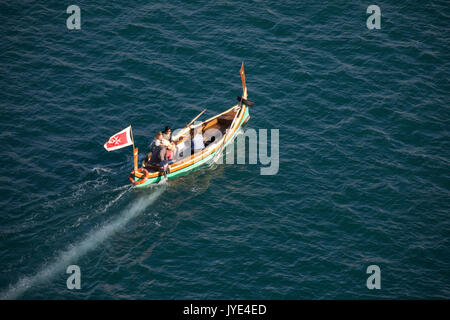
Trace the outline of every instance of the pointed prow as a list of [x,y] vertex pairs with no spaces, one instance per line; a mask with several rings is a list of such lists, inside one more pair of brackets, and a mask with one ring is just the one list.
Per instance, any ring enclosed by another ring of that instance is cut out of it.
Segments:
[[245,80],[244,63],[243,61],[241,67],[240,72],[241,80],[242,84],[243,92],[242,96],[238,96],[237,99],[239,102],[248,106],[253,106],[254,104],[255,103],[247,99],[247,89]]
[[247,99],[247,90],[245,80],[244,63],[243,61],[240,69],[240,73],[242,85],[243,91],[243,95],[242,95],[244,99]]

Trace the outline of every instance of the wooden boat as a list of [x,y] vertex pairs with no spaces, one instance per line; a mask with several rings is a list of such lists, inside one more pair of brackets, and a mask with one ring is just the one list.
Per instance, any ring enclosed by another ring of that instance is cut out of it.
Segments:
[[138,188],[144,187],[161,182],[164,178],[172,179],[185,174],[207,163],[210,163],[220,157],[224,149],[229,144],[234,140],[238,131],[250,118],[248,107],[254,103],[247,99],[247,89],[245,83],[244,63],[243,62],[240,71],[243,90],[243,95],[238,97],[238,103],[227,110],[200,123],[193,125],[188,125],[180,131],[177,135],[172,137],[178,149],[186,141],[190,141],[192,134],[201,128],[203,134],[211,131],[218,130],[220,139],[215,139],[215,136],[208,135],[204,135],[204,140],[205,148],[189,156],[186,156],[170,164],[166,173],[163,172],[160,167],[150,166],[144,162],[142,168],[137,168],[137,147],[134,156],[135,170],[130,173],[129,180]]

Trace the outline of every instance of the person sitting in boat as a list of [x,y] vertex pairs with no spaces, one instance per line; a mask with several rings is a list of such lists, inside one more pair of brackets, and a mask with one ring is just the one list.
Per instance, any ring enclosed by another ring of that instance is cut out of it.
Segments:
[[[169,160],[167,160],[166,155],[167,149],[167,145],[164,141],[163,136],[160,130],[155,136],[155,138],[150,145],[150,147],[152,150],[151,156],[147,163],[151,166],[155,166],[159,167],[161,171],[164,171],[164,175],[167,176],[169,169]],[[150,154],[146,157],[148,158]]]
[[191,142],[191,154],[193,154],[204,149],[205,147],[203,139],[202,130],[202,126],[198,126],[196,130],[193,138]]
[[147,156],[143,163],[144,168],[147,164],[152,165],[159,165],[160,161],[166,160],[166,156],[167,148],[163,142],[163,138],[162,133],[160,130],[159,132],[157,132],[154,139],[149,146],[150,150],[150,152]]
[[166,126],[163,132],[162,131],[163,139],[164,139],[170,142],[174,142],[172,140],[172,133],[171,128],[170,126]]
[[163,138],[162,133],[163,132],[159,131],[155,134],[155,136],[153,140],[150,144],[149,147],[152,153],[153,151],[153,153],[158,150],[156,149],[159,148],[162,144],[163,146]]
[[155,136],[155,138],[152,142],[149,147],[153,152],[153,148],[156,146],[162,145],[166,147],[167,150],[174,150],[175,148],[175,144],[165,139],[163,134],[160,130]]
[[156,146],[153,152],[148,163],[153,166],[162,166],[168,162],[169,161],[165,159],[166,157],[166,153],[167,149],[165,146],[162,145]]
[[173,140],[172,139],[172,133],[171,128],[170,126],[166,126],[165,129],[162,134],[164,143],[167,147],[167,151],[166,156],[167,160],[172,160],[174,155],[176,152],[176,146]]

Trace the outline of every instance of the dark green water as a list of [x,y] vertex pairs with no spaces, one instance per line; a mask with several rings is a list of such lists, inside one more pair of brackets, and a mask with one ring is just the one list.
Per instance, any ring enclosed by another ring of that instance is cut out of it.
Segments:
[[[382,14],[380,30],[368,30],[366,8],[373,3],[334,1],[327,4],[314,1],[180,2],[161,3],[134,1],[107,2],[77,1],[81,11],[81,30],[67,30],[67,3],[56,1],[18,3],[11,1],[0,5],[1,36],[0,53],[1,156],[0,161],[0,294],[2,298],[37,299],[315,299],[419,298],[436,299],[450,298],[449,202],[450,198],[449,82],[450,20],[447,1],[378,1]],[[195,172],[162,186],[140,191],[132,190],[127,177],[132,168],[131,147],[107,153],[102,146],[111,135],[131,124],[142,157],[153,133],[167,124],[180,128],[207,106],[203,120],[232,106],[241,90],[239,68],[244,59],[249,97],[255,102],[247,129],[280,129],[280,163],[277,175],[260,175],[261,164],[220,165]],[[82,275],[81,290],[66,289],[67,265],[78,264]],[[375,264],[381,268],[381,290],[368,290],[366,268]]]

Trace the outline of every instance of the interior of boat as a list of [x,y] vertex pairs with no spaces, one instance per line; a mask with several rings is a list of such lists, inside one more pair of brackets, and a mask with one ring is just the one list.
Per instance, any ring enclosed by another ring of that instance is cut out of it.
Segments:
[[[206,152],[216,144],[222,142],[222,139],[226,133],[226,131],[231,125],[235,116],[237,111],[234,107],[228,110],[199,124],[191,126],[188,128],[183,129],[177,137],[179,139],[174,143],[177,147],[177,151],[173,160],[172,163],[183,163],[189,161],[199,153]],[[206,148],[186,157],[185,152],[191,153],[190,142],[200,125],[202,129],[203,141]],[[150,158],[152,153],[150,152],[144,160],[142,166],[152,172],[159,171],[159,167],[148,164]]]

